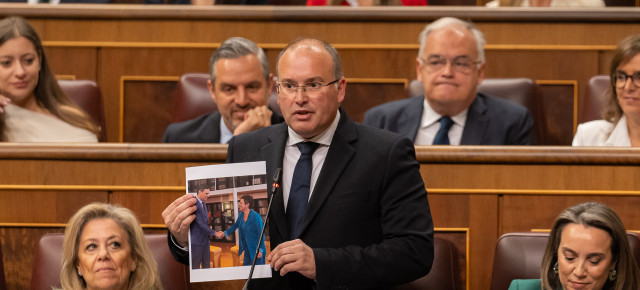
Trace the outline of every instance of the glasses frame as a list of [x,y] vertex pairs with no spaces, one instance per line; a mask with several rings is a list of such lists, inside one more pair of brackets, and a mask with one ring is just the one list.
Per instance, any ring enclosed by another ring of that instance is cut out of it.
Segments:
[[[305,92],[315,92],[320,90],[324,87],[334,84],[341,80],[341,78],[339,78],[328,83],[324,84],[321,82],[309,82],[304,85],[300,85],[296,83],[290,83],[295,85],[294,90],[290,92],[286,89],[282,89],[281,86],[284,83],[279,81],[278,80],[276,88],[278,93],[284,92],[282,93],[287,94],[294,94],[298,92],[298,89],[303,88],[304,93]],[[311,89],[307,90],[309,84],[311,84],[312,83],[317,83],[322,85],[315,90]]]
[[[422,66],[426,67],[429,70],[433,72],[438,71],[446,67],[447,63],[451,64],[452,70],[457,72],[464,73],[470,73],[474,68],[478,70],[478,64],[483,63],[480,61],[474,61],[469,56],[463,55],[457,56],[450,60],[442,56],[437,55],[433,55],[429,57],[439,57],[440,59],[445,61],[442,67],[436,68],[429,65],[429,60],[421,57],[418,57]],[[454,65],[454,61],[459,58],[464,58],[469,59],[471,64],[468,68],[463,66],[458,66]]]
[[[631,78],[632,82],[635,86],[640,88],[640,71],[635,71],[633,74],[629,75],[622,71],[616,71],[615,73],[611,75],[611,79],[613,84],[615,88],[622,89],[626,84],[629,78]],[[619,84],[618,81],[617,75],[619,75],[619,74],[625,77],[624,82],[623,82]]]

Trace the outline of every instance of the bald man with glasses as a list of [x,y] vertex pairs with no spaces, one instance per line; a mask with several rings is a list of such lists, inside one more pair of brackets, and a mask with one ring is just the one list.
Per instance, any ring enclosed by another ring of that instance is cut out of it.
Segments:
[[481,32],[470,23],[454,18],[446,17],[429,24],[420,35],[420,48],[416,63],[417,78],[423,84],[425,91],[423,96],[392,102],[374,107],[365,113],[364,124],[374,127],[386,129],[410,138],[417,145],[529,145],[531,141],[531,134],[533,119],[525,107],[502,99],[485,95],[476,91],[484,76],[485,63],[484,48],[485,41]]

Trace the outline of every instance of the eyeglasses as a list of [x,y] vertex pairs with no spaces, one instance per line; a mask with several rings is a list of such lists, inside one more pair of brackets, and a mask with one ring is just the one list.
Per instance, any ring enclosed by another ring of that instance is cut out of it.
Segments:
[[303,85],[299,85],[293,82],[278,82],[278,93],[282,92],[288,94],[293,94],[297,92],[299,88],[302,88],[304,92],[317,92],[322,88],[334,84],[340,80],[340,78],[326,84],[321,82],[308,82]]
[[[474,61],[467,56],[457,56],[450,61],[452,70],[462,73],[468,73],[472,71],[474,65],[479,64],[479,61]],[[426,66],[429,71],[438,71],[444,68],[447,64],[448,60],[442,56],[438,55],[430,55],[427,59],[419,58],[422,65]]]
[[616,88],[623,88],[627,82],[627,79],[631,78],[633,83],[636,87],[640,87],[640,71],[635,71],[632,75],[628,75],[625,73],[621,71],[616,71],[612,76],[612,80],[614,80]]

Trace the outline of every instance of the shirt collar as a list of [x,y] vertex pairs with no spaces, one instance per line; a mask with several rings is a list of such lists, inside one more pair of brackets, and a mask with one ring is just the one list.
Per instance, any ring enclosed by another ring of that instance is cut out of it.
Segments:
[[230,131],[229,130],[224,121],[224,120],[221,115],[220,122],[220,143],[224,144],[228,143],[230,139],[234,136],[232,132]]
[[287,145],[291,146],[301,142],[309,141],[313,142],[318,143],[325,146],[329,146],[331,142],[338,125],[339,121],[341,115],[339,109],[333,121],[329,127],[323,132],[317,135],[310,139],[306,139],[297,134],[291,127],[288,127],[288,133],[289,137],[287,141]]
[[[430,126],[438,122],[442,116],[435,111],[430,106],[428,102],[425,97],[423,104],[423,112],[421,121],[420,128],[425,128]],[[464,126],[468,112],[468,108],[458,114],[454,116],[450,116],[454,123],[460,126]]]

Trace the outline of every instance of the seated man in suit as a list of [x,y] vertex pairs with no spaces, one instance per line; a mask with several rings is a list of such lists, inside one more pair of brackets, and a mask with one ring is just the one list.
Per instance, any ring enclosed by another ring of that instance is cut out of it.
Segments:
[[[275,192],[269,215],[269,231],[272,250],[267,259],[274,271],[272,278],[255,280],[250,286],[255,289],[387,289],[394,285],[411,281],[428,274],[433,261],[433,226],[427,194],[420,172],[413,145],[409,139],[387,131],[358,124],[351,119],[339,107],[345,97],[346,85],[337,51],[328,43],[314,39],[298,39],[287,46],[277,58],[278,87],[278,101],[286,122],[234,137],[229,143],[227,162],[266,161],[267,177],[282,168],[282,186]],[[169,205],[162,215],[170,231],[169,247],[176,258],[185,263],[189,254],[178,247],[186,245],[188,224],[193,221],[194,197],[185,195]]]
[[233,37],[226,40],[212,55],[210,61],[210,79],[207,83],[211,96],[218,106],[218,111],[203,115],[193,119],[178,123],[170,124],[166,130],[162,141],[166,143],[226,143],[235,135],[256,130],[283,121],[282,117],[272,112],[267,106],[272,86],[272,79],[267,58],[263,50],[250,40],[239,37]]
[[417,145],[527,145],[531,143],[531,134],[533,119],[525,107],[502,99],[477,93],[477,87],[483,79],[485,64],[484,48],[485,41],[481,32],[470,23],[454,18],[446,17],[429,24],[420,35],[420,49],[416,62],[417,79],[424,85],[424,97],[421,96],[380,105],[369,110],[365,114],[363,123],[370,126],[387,129],[410,138]]

